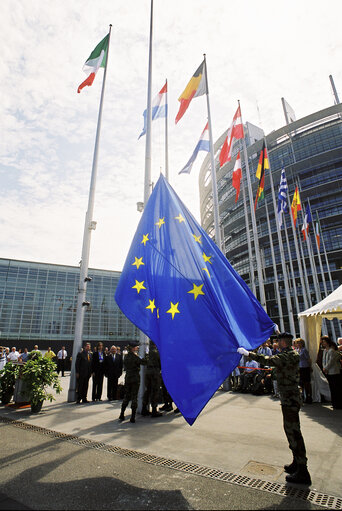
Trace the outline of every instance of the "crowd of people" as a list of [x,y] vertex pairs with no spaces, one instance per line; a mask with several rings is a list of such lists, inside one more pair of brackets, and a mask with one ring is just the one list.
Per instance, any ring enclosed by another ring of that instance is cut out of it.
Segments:
[[[268,394],[275,398],[279,398],[276,374],[276,369],[265,365],[261,366],[257,361],[248,359],[249,357],[242,356],[239,365],[232,373],[229,377],[229,390],[234,392],[249,393],[256,395]],[[331,395],[331,403],[334,409],[342,409],[342,338],[338,338],[338,344],[334,343],[328,335],[322,336],[316,362],[328,381]],[[307,350],[305,341],[301,338],[295,338],[292,343],[292,348],[299,354],[299,381],[303,402],[307,404],[312,404],[312,386],[311,382],[313,369],[312,366],[313,363]],[[276,355],[280,353],[278,343],[275,339],[272,343],[271,338],[253,352],[267,356]]]
[[[17,350],[15,346],[12,347],[11,350],[7,347],[0,346],[0,371],[4,367],[7,362],[22,363],[26,363],[31,355],[35,353],[41,353],[38,347],[38,345],[34,345],[34,349],[29,352],[28,348],[20,349]],[[51,347],[48,347],[48,350],[44,353],[44,357],[54,361],[57,363],[57,369],[58,375],[60,372],[63,378],[65,375],[65,371],[67,366],[68,356],[65,346],[61,346],[63,347],[55,354]]]

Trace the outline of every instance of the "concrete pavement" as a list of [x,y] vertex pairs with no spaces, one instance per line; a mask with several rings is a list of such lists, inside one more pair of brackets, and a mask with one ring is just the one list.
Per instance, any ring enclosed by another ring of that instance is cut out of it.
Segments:
[[[30,409],[19,410],[8,407],[0,407],[1,416],[57,431],[137,451],[214,468],[272,482],[285,483],[285,475],[281,467],[292,458],[282,428],[282,421],[279,403],[268,396],[256,396],[218,391],[208,404],[192,427],[188,426],[182,417],[171,412],[158,419],[138,416],[136,424],[128,422],[118,423],[121,402],[99,402],[82,405],[70,404],[66,402],[69,378],[61,378],[64,392],[52,403],[45,403],[40,414],[31,416]],[[314,404],[304,406],[301,415],[302,429],[308,453],[309,467],[313,482],[311,489],[341,498],[342,448],[342,411],[332,410],[329,405]],[[166,481],[185,480],[195,477],[200,483],[190,483],[189,490],[192,484],[207,485],[215,484],[226,485],[226,491],[231,491],[232,485],[216,481],[204,482],[204,478],[182,473],[176,476],[174,471],[145,465],[139,473],[137,482],[141,482],[141,475],[154,470],[159,474],[165,470],[164,490],[172,487]],[[177,509],[209,509],[201,499],[197,503],[189,497],[187,502],[190,507],[177,507]],[[143,464],[135,460],[122,460],[117,456],[114,464],[128,463]],[[223,502],[216,502],[219,509],[238,509],[234,507],[225,507]],[[264,508],[252,506],[239,509],[260,509]],[[252,490],[259,495],[265,494],[261,491]],[[88,476],[90,480],[94,475],[92,470]],[[243,493],[246,488],[236,488]],[[26,505],[30,506],[26,501],[20,501]],[[108,457],[107,452],[100,455]],[[40,509],[34,504],[33,509]]]

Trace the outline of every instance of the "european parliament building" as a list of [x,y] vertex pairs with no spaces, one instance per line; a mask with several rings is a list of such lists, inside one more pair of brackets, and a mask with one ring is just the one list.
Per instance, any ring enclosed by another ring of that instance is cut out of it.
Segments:
[[[78,288],[80,271],[78,267],[5,259],[0,259],[0,345],[32,348],[36,343],[42,350],[50,346],[55,351],[65,345],[71,356],[75,324]],[[115,291],[121,272],[93,269],[89,269],[88,274],[93,280],[87,284],[87,300],[91,303],[86,308],[84,323],[83,340],[94,344],[101,340],[108,346],[113,344],[124,346],[127,342],[139,340],[138,329],[122,314],[114,300]]]
[[[325,295],[324,282],[328,293],[337,288],[342,282],[342,105],[338,104],[290,123],[270,133],[266,137],[270,167],[272,174],[274,191],[277,199],[281,170],[285,169],[291,202],[297,184],[299,188],[300,198],[305,207],[310,202],[313,217],[320,216],[321,234],[325,248],[326,260],[322,243],[320,250],[323,272],[318,258],[312,224],[310,228],[313,245],[310,259],[310,250],[302,240],[301,228],[303,223],[301,213],[298,214],[297,227],[298,253],[296,251],[288,213],[285,217],[287,224],[288,246],[282,230],[288,282],[296,333],[299,334],[297,312],[305,310],[304,295],[313,304],[317,303],[317,288],[322,299]],[[226,133],[215,142],[215,160],[219,201],[219,215],[225,255],[234,268],[252,289],[251,271],[256,283],[255,289],[259,300],[260,296],[256,270],[255,251],[252,250],[252,267],[250,263],[244,206],[242,198],[242,180],[239,201],[235,203],[236,192],[232,185],[232,174],[240,141],[235,142],[231,161],[220,167],[219,155]],[[265,171],[264,200],[259,200],[256,211],[257,232],[265,292],[267,312],[278,325],[280,317],[275,285],[275,271],[277,275],[285,330],[290,330],[289,319],[281,257],[277,234],[276,216],[273,205],[269,171]],[[214,239],[214,226],[210,158],[208,154],[202,165],[199,178],[201,221],[203,227]],[[256,170],[263,143],[263,131],[246,123],[247,153],[254,201],[259,182],[256,177]],[[300,264],[309,285],[303,291],[296,253],[300,255]],[[253,235],[250,217],[250,209],[247,205],[251,243],[253,248]],[[243,179],[246,175],[243,153],[241,150]],[[271,232],[269,236],[265,202],[268,210]],[[274,249],[275,267],[272,260],[271,245]],[[316,270],[316,286],[313,275]]]

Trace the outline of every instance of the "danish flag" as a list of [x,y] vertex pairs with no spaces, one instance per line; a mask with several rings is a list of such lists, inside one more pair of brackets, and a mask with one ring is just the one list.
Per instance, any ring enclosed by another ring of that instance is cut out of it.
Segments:
[[233,121],[228,131],[227,136],[223,144],[220,154],[219,159],[220,163],[220,167],[231,160],[231,157],[234,140],[244,138],[243,128],[241,116],[240,106],[239,106],[234,116]]

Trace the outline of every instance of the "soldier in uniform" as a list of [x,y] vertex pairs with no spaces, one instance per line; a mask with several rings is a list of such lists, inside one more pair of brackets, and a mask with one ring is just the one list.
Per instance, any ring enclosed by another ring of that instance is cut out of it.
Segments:
[[124,392],[124,396],[121,409],[121,413],[118,420],[122,421],[126,419],[124,413],[129,402],[131,401],[131,407],[132,411],[130,421],[131,423],[135,423],[135,419],[137,406],[137,400],[140,382],[140,365],[146,365],[146,359],[142,359],[137,355],[138,345],[130,342],[127,347],[128,353],[125,357],[123,363],[124,370],[126,371]]
[[299,412],[301,404],[301,400],[299,386],[299,355],[292,347],[292,340],[293,336],[290,333],[284,332],[278,335],[280,353],[275,355],[270,356],[249,352],[243,348],[238,348],[238,352],[242,355],[248,356],[252,359],[264,365],[275,367],[277,372],[276,374],[282,409],[284,430],[289,443],[289,446],[293,454],[293,460],[291,464],[283,466],[287,473],[286,480],[292,483],[311,485],[311,478],[307,468],[307,460],[305,446],[300,427]]
[[[146,358],[147,362],[145,376],[145,389],[141,413],[144,416],[151,415],[151,417],[160,417],[163,415],[157,411],[161,386],[161,369],[160,356],[157,348],[154,342],[150,341],[149,353]],[[149,410],[149,403],[151,403],[152,409],[152,414]]]

